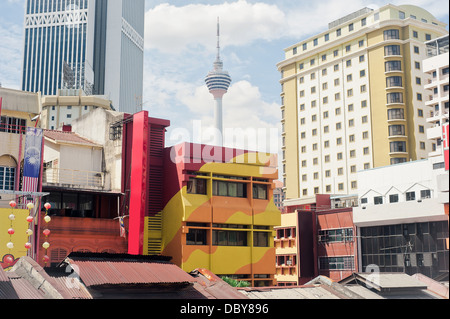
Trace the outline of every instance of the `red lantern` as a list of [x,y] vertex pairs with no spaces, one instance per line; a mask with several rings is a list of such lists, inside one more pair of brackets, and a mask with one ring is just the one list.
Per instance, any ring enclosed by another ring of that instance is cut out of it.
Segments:
[[27,250],[31,249],[32,245],[31,243],[27,243],[26,242],[25,247]]
[[49,203],[45,203],[44,206],[46,210],[49,210],[51,208],[51,204]]
[[51,231],[49,229],[45,229],[43,232],[43,234],[47,237],[50,235]]
[[10,201],[9,205],[10,205],[11,208],[15,208],[17,205],[15,201]]
[[43,261],[46,263],[50,261],[50,259],[46,254],[43,258]]
[[10,264],[9,265],[13,263],[14,261],[13,257],[9,256],[8,255],[5,259],[6,264]]
[[29,223],[33,222],[34,218],[32,216],[28,216],[26,219],[27,222]]
[[8,234],[10,235],[14,235],[15,231],[15,230],[11,228],[9,229],[8,230]]

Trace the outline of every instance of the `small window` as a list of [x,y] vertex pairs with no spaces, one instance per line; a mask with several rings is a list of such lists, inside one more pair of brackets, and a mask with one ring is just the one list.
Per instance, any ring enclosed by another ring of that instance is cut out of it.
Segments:
[[327,41],[329,41],[329,34],[325,34],[324,36],[324,40]]
[[206,183],[206,179],[192,178],[188,181],[187,186],[187,193],[190,194],[201,194],[206,195],[206,189],[207,191]]
[[348,29],[349,31],[353,31],[354,29],[354,25],[352,22],[350,25],[349,23]]
[[341,36],[341,29],[340,28],[336,30],[336,36]]
[[431,190],[421,190],[421,199],[424,199],[431,198]]
[[374,204],[377,205],[383,204],[383,197],[381,196],[377,196],[375,197],[374,198]]
[[390,203],[397,203],[399,200],[399,195],[397,194],[391,194],[389,197]]
[[415,192],[407,192],[406,195],[406,201],[411,201],[415,200]]

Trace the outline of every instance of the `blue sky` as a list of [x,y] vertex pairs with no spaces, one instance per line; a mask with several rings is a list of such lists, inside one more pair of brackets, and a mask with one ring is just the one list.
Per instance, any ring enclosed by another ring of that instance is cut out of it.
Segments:
[[[194,121],[201,121],[201,126],[207,128],[213,124],[213,100],[204,83],[204,78],[211,69],[215,57],[216,35],[216,18],[220,16],[222,57],[224,67],[231,75],[233,83],[224,99],[224,127],[259,129],[280,129],[280,76],[275,65],[284,59],[283,49],[308,37],[328,29],[328,23],[367,6],[378,7],[389,3],[377,0],[325,0],[319,1],[285,0],[271,1],[267,0],[189,1],[184,0],[170,1],[146,0],[145,66],[144,73],[144,109],[149,111],[150,116],[171,119],[171,128],[168,132],[168,145],[181,142],[174,132],[180,128],[192,133]],[[0,81],[3,87],[20,89],[23,30],[24,0],[0,0]],[[420,6],[442,21],[448,23],[449,9],[447,0],[411,0],[406,3]],[[274,145],[279,143],[279,138],[267,136],[267,146],[256,147],[262,150],[273,151]],[[389,2],[396,5],[406,4],[402,1],[393,0]]]

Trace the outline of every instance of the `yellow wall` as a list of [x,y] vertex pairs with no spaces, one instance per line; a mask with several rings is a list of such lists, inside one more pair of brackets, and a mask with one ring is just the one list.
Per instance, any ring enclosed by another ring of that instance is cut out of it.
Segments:
[[[26,231],[29,225],[25,218],[29,216],[29,211],[25,210],[6,208],[0,208],[0,263],[2,263],[5,255],[13,255],[15,260],[27,255],[27,251],[24,246],[28,241],[28,236],[26,235]],[[9,228],[13,228],[15,230],[15,234],[11,236],[7,233]],[[10,250],[6,246],[10,241],[14,244],[14,248]],[[8,218],[13,212],[15,216],[15,220],[11,222]]]
[[[283,82],[283,90],[282,95],[284,99],[283,107],[284,111],[284,120],[285,134],[282,135],[285,137],[285,148],[283,149],[285,153],[285,161],[282,162],[285,164],[285,169],[284,173],[286,178],[284,187],[286,187],[286,199],[298,198],[300,196],[299,185],[299,169],[298,165],[299,161],[298,142],[298,114],[297,110],[298,106],[297,95],[297,77],[295,76]],[[282,68],[284,74],[284,78],[286,78],[296,74],[296,62]]]

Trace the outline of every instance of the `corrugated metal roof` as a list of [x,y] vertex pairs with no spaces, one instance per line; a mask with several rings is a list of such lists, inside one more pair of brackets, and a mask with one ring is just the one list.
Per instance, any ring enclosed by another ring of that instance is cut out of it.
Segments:
[[71,264],[79,268],[77,271],[82,281],[87,287],[107,285],[151,284],[174,283],[192,283],[196,280],[174,264],[168,263],[152,262],[112,261],[108,260],[104,261],[98,261],[86,260],[88,261],[76,260],[76,261],[68,259]]
[[196,289],[204,295],[209,299],[247,299],[249,298],[240,292],[235,288],[231,286],[216,275],[207,269],[199,268],[190,273],[194,276],[197,282],[194,284],[194,288]]
[[57,283],[58,287],[58,290],[66,292],[64,293],[72,298],[70,299],[93,299],[92,295],[91,295],[83,284],[79,282],[80,281],[76,278],[75,278],[63,276],[61,277],[53,277]]
[[32,286],[30,282],[22,277],[17,275],[13,272],[11,272],[7,275],[10,277],[11,283],[19,299],[24,299],[28,300],[35,299],[45,299],[44,295],[39,290]]

